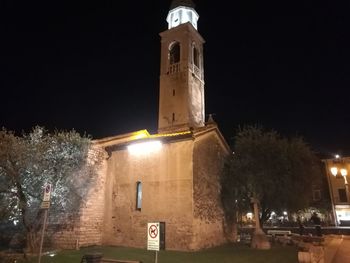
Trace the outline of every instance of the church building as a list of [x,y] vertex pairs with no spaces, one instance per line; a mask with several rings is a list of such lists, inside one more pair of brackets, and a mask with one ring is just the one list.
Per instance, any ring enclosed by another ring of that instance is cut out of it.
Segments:
[[220,178],[225,158],[232,153],[213,119],[205,120],[205,96],[203,52],[204,40],[198,32],[198,15],[191,0],[185,1],[173,0],[167,16],[168,29],[160,33],[161,43],[158,130],[158,134],[149,134],[146,129],[93,141],[94,145],[104,151],[105,159],[100,166],[97,183],[91,191],[88,198],[81,209],[77,223],[70,228],[56,234],[56,243],[66,246],[113,245],[145,248],[147,244],[147,222],[165,222],[165,248],[173,250],[195,250],[218,245],[226,242],[224,231],[224,216],[220,198]]

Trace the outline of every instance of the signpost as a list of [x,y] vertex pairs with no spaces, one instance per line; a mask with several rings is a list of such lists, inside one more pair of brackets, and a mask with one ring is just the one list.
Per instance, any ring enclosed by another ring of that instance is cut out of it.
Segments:
[[50,206],[50,200],[52,189],[52,185],[47,183],[45,186],[44,191],[43,200],[40,207],[42,209],[44,209],[44,218],[41,236],[40,247],[38,261],[38,263],[41,263],[42,249],[44,237],[45,229],[46,225],[47,217],[48,210]]
[[162,249],[165,249],[165,223],[163,222],[151,222],[153,223],[148,223],[147,228],[147,249],[155,251],[155,263],[158,263],[158,251]]
[[152,250],[159,251],[159,223],[148,223],[148,231],[147,248],[148,250]]
[[50,201],[51,193],[51,188],[52,188],[51,184],[46,184],[45,186],[43,199],[44,203],[45,201],[49,202]]

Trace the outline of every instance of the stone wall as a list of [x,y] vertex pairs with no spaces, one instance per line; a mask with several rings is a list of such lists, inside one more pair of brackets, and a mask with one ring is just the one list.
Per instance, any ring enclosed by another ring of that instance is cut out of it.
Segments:
[[192,248],[194,249],[215,246],[226,242],[223,225],[224,223],[224,216],[220,196],[220,178],[227,152],[223,147],[215,131],[212,131],[202,135],[196,139],[194,150],[193,164],[194,176],[193,174],[194,188],[193,198],[194,200],[194,218],[193,226],[194,232]]
[[[106,173],[107,168],[104,154],[104,150],[94,146],[89,153],[89,157],[88,162],[90,166],[89,168],[94,168],[95,172],[92,178],[88,176],[82,177],[89,181],[84,185],[89,189],[87,189],[79,209],[75,212],[68,214],[54,215],[50,217],[50,222],[47,233],[52,243],[50,245],[57,248],[61,248],[70,249],[82,246],[98,245],[102,244],[102,234],[104,213]],[[83,173],[87,171],[80,171]]]
[[44,240],[45,242],[44,246],[49,247],[65,249],[72,249],[76,247],[78,238],[79,220],[79,213],[69,214],[71,215],[63,214],[53,215],[49,215],[49,224],[47,225],[46,236]]
[[[165,222],[166,228],[166,249],[175,250],[194,250],[217,245],[225,242],[223,231],[223,215],[220,199],[220,174],[226,153],[215,131],[210,131],[195,138],[188,138],[181,140],[164,142],[160,150],[142,155],[133,155],[124,147],[115,148],[105,160],[99,164],[98,172],[93,184],[89,186],[87,197],[75,217],[65,221],[54,234],[55,246],[63,248],[74,248],[78,246],[103,245],[111,245],[146,248],[147,242],[147,222]],[[136,190],[137,182],[142,182],[142,206],[140,210],[136,208]]]
[[[146,248],[147,242],[147,222],[166,222],[166,249],[189,250],[192,234],[192,213],[193,209],[192,202],[192,160],[193,142],[191,138],[185,141],[165,143],[159,151],[143,155],[133,155],[125,149],[121,149],[114,151],[108,161],[106,200],[106,205],[103,243],[107,245],[114,245]],[[142,210],[136,210],[136,188],[137,182],[142,182]]]
[[87,196],[87,198],[80,210],[80,226],[78,231],[79,241],[79,246],[102,245],[102,235],[104,215],[105,190],[106,176],[106,172],[107,168],[105,163],[100,165],[97,176],[97,179],[95,183],[91,188]]

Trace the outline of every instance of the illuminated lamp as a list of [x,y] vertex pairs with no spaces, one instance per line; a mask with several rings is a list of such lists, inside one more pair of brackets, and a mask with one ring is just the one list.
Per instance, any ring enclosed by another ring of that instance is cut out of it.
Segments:
[[248,212],[246,215],[247,219],[252,219],[253,217],[253,213],[252,212]]
[[333,176],[336,176],[338,172],[338,168],[336,167],[332,167],[330,170]]
[[347,176],[347,170],[345,169],[340,169],[340,172],[343,177]]
[[131,144],[127,146],[128,151],[132,154],[137,155],[149,154],[157,151],[161,149],[162,148],[162,144],[161,141],[155,140],[157,141],[148,141]]

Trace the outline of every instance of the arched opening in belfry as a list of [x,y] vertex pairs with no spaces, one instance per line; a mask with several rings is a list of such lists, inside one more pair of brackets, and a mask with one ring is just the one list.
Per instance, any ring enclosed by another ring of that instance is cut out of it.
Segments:
[[171,44],[169,51],[169,57],[170,65],[175,64],[180,62],[180,44],[179,42],[175,42]]
[[197,46],[193,46],[193,62],[195,66],[199,67],[199,53],[197,48],[195,47]]

